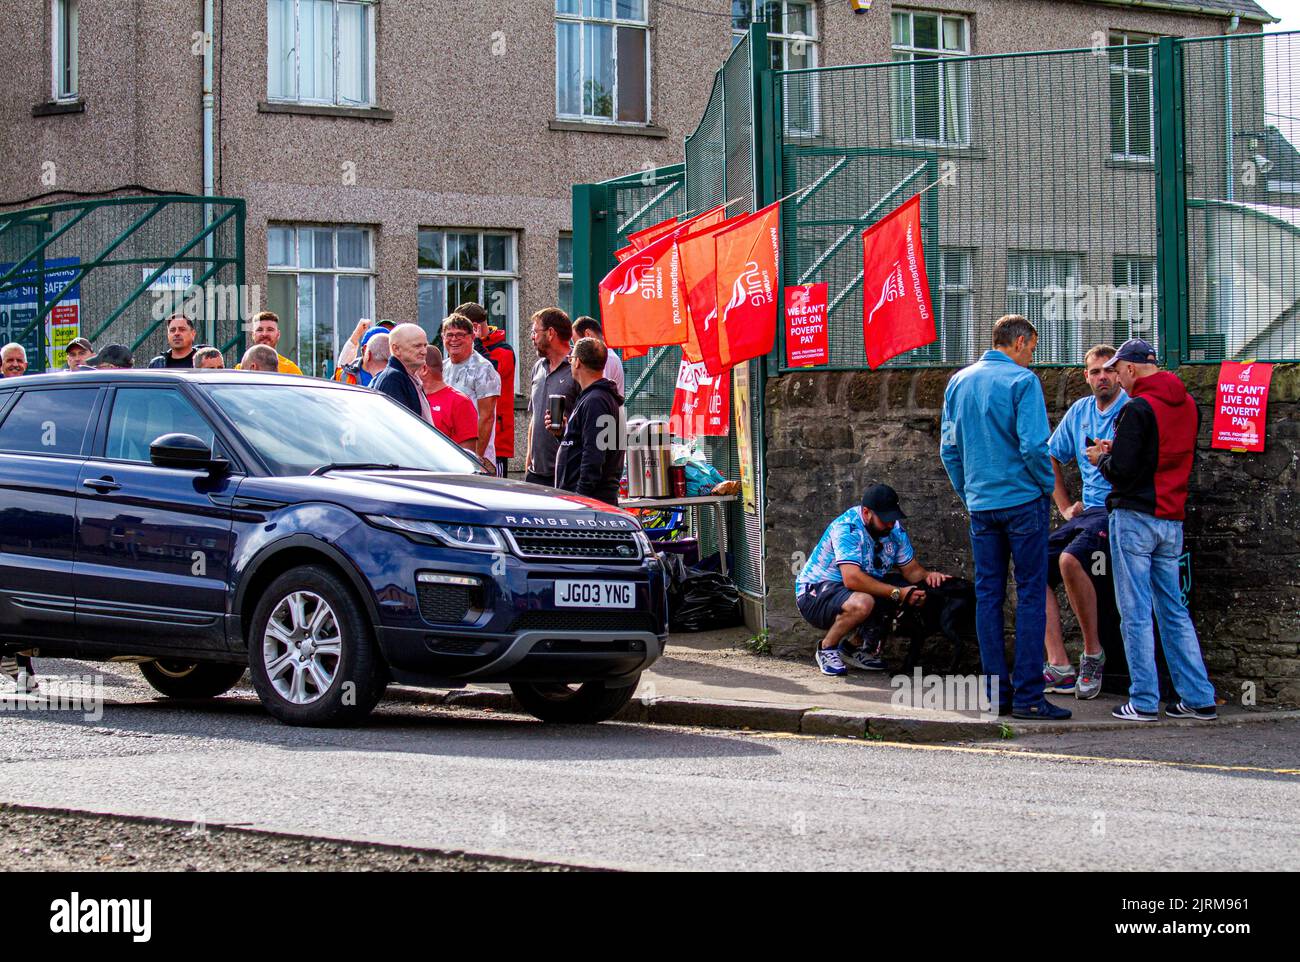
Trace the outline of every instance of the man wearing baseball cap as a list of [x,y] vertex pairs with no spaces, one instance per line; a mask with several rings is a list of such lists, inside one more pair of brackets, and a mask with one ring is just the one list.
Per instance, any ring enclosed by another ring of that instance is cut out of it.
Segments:
[[74,371],[83,366],[94,353],[91,343],[85,337],[77,337],[70,341],[65,348],[65,352],[67,360],[66,371]]
[[1196,404],[1177,375],[1159,369],[1156,352],[1146,340],[1129,339],[1105,365],[1115,370],[1130,399],[1118,416],[1113,441],[1100,440],[1087,450],[1087,456],[1113,488],[1107,498],[1115,591],[1131,682],[1129,701],[1111,713],[1125,721],[1154,721],[1158,719],[1159,691],[1152,623],[1153,610],[1160,627],[1161,643],[1180,702],[1165,708],[1167,716],[1209,721],[1217,718],[1214,688],[1209,681],[1195,628],[1180,597],[1179,558],[1183,549],[1183,522],[1200,418]]
[[[831,522],[799,574],[796,585],[796,603],[802,616],[813,626],[827,632],[815,652],[815,661],[824,675],[845,675],[848,666],[869,671],[882,671],[887,667],[878,655],[888,619],[904,600],[904,590],[918,584],[936,588],[951,576],[925,570],[915,559],[915,551],[900,521],[905,517],[894,488],[878,483],[866,489],[860,507],[852,507]],[[925,604],[926,594],[922,587],[907,593],[905,603],[917,606]]]

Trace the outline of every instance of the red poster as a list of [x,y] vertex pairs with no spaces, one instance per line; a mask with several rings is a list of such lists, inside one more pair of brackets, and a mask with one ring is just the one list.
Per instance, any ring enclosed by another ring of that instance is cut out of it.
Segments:
[[704,363],[692,363],[683,359],[680,368],[670,420],[671,432],[674,436],[685,438],[704,436],[725,436],[729,434],[731,378],[729,370],[719,375],[710,375]]
[[1273,365],[1266,363],[1223,362],[1218,379],[1217,398],[1214,420],[1212,447],[1240,452],[1263,452],[1265,445],[1265,431],[1267,400]]
[[828,291],[827,282],[785,288],[786,343],[787,365],[791,367],[809,366],[829,363],[829,348],[827,323]]
[[936,331],[921,240],[920,199],[918,194],[884,219],[867,229],[863,235],[864,257],[863,291],[864,301],[863,319],[864,341],[869,366],[874,370],[895,356],[936,341]]

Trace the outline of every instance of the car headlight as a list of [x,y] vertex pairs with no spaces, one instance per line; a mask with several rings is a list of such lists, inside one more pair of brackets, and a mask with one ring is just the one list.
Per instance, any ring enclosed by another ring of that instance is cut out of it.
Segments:
[[635,539],[639,545],[645,557],[653,557],[656,552],[647,534],[642,530],[637,530],[634,534]]
[[505,551],[505,545],[501,536],[494,528],[456,523],[441,523],[423,520],[373,515],[366,519],[378,526],[422,539],[428,539],[449,547],[480,551]]

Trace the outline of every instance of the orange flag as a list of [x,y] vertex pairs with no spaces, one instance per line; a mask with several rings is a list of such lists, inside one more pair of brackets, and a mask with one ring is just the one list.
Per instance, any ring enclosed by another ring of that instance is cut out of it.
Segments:
[[650,227],[627,235],[628,244],[635,249],[643,249],[665,234],[671,232],[679,223],[678,219],[674,216]]
[[718,353],[722,365],[729,367],[770,352],[775,341],[778,309],[777,299],[780,238],[780,204],[774,203],[739,221],[714,232],[717,265]]
[[680,260],[680,272],[686,300],[691,329],[683,349],[688,360],[694,363],[705,362],[708,373],[714,375],[723,373],[726,367],[719,356],[718,341],[716,282],[716,256],[714,237],[718,230],[745,220],[748,215],[741,214],[720,223],[679,236],[677,242]]
[[660,346],[685,343],[688,339],[690,324],[685,308],[675,239],[690,230],[722,220],[723,210],[718,207],[678,224],[674,229],[627,256],[599,284],[602,325],[608,345],[616,348]]

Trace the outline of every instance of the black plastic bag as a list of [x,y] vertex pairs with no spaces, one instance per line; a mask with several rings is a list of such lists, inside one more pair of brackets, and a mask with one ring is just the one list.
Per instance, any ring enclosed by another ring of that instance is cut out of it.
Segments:
[[739,592],[729,577],[716,573],[701,573],[689,568],[686,577],[679,583],[675,583],[669,597],[670,632],[700,632],[737,626],[743,623]]

